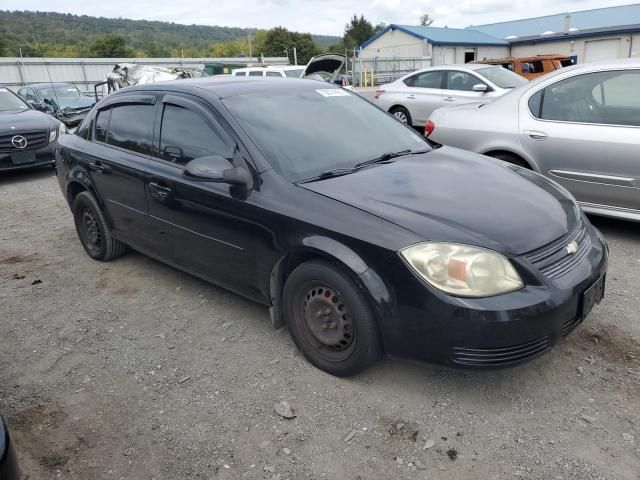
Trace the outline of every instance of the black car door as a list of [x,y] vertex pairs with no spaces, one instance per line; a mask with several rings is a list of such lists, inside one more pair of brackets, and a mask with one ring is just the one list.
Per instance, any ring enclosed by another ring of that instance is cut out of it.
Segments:
[[228,184],[204,182],[183,177],[184,166],[192,159],[216,154],[237,162],[239,146],[229,129],[222,122],[211,105],[193,96],[172,94],[162,98],[156,126],[157,135],[154,144],[154,152],[150,163],[147,187],[150,217],[153,227],[153,249],[164,259],[212,280],[216,283],[258,300],[264,300],[264,293],[260,291],[260,275],[256,275],[255,254],[255,243],[261,229],[260,224],[250,221],[254,207],[246,200],[257,192],[251,191],[240,192]]
[[145,176],[148,166],[153,136],[153,128],[155,119],[156,99],[155,95],[138,95],[134,96],[119,96],[116,101],[107,103],[95,115],[92,141],[87,143],[87,148],[76,154],[81,156],[80,160],[87,170],[102,205],[112,223],[111,227],[115,236],[127,243],[137,244],[144,243],[148,228],[148,211],[145,190]]

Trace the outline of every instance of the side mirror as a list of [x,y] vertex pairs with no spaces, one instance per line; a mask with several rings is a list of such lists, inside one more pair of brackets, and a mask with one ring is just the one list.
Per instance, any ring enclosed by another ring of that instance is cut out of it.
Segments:
[[488,87],[486,84],[481,83],[473,85],[472,90],[475,92],[486,92],[488,91]]
[[43,111],[45,110],[45,105],[42,103],[35,101],[32,100],[27,102],[32,108],[36,110]]
[[187,163],[183,174],[185,178],[202,181],[216,183],[224,183],[249,189],[253,186],[253,180],[249,171],[245,168],[241,166],[235,167],[226,159],[219,155],[212,155],[194,159]]

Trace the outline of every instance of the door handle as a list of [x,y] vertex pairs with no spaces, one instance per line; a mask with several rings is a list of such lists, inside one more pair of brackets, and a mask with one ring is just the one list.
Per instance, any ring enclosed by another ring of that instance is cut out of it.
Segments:
[[160,198],[164,199],[168,198],[172,191],[171,188],[161,185],[160,184],[155,182],[151,182],[150,184],[149,182],[149,188],[155,192]]
[[410,94],[405,97],[408,99],[414,99],[417,97],[413,94]]
[[530,138],[534,140],[543,140],[547,139],[547,134],[544,133],[544,132],[528,130],[525,130],[524,133],[525,134]]
[[90,162],[88,165],[89,170],[94,171],[100,174],[100,173],[104,173],[107,169],[100,161],[95,161],[97,162]]
[[452,97],[446,97],[445,96],[444,101],[449,102],[455,102],[455,99]]

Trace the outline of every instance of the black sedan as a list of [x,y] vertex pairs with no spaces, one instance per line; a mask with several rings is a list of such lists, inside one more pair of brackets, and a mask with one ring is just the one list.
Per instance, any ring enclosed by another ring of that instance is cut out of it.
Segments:
[[3,418],[0,415],[0,479],[5,480],[18,480],[20,477],[15,451],[12,439],[7,428]]
[[354,93],[325,83],[288,79],[271,80],[227,77],[162,83],[127,88],[100,101],[74,135],[63,135],[56,156],[59,183],[73,214],[80,241],[91,258],[106,261],[123,254],[129,247],[269,306],[274,327],[287,326],[297,346],[312,364],[335,375],[352,375],[374,364],[383,352],[462,366],[491,367],[517,364],[542,353],[579,324],[603,295],[608,253],[603,237],[590,223],[567,191],[541,176],[518,167],[452,148],[433,149],[422,137]]
[[67,131],[63,124],[51,116],[33,109],[16,95],[8,89],[0,86],[0,171],[12,170],[43,165],[53,165],[54,159],[54,152],[58,138]]

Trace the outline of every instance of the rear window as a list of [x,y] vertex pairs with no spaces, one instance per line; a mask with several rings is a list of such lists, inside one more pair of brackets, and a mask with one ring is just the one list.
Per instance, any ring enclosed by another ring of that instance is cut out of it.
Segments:
[[155,108],[153,105],[129,104],[116,106],[111,108],[111,116],[108,127],[107,144],[128,150],[136,153],[149,154],[151,142]]

